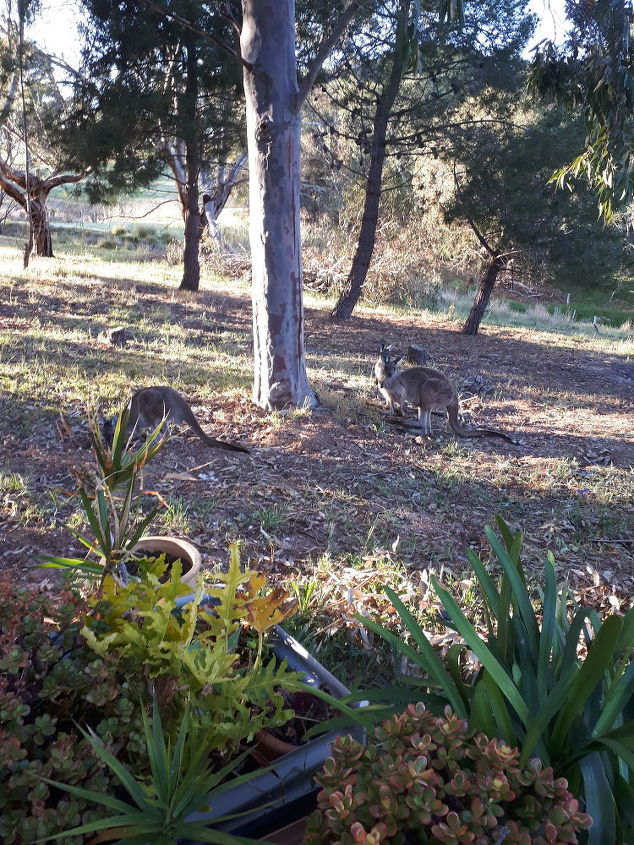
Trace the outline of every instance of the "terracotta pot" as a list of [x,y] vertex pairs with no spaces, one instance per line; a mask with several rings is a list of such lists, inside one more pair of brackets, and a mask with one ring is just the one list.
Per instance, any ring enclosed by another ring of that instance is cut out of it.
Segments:
[[251,751],[251,755],[261,766],[266,766],[286,754],[297,749],[297,746],[279,738],[266,729],[261,729],[255,735],[257,746]]
[[162,553],[181,559],[183,567],[183,574],[180,581],[194,587],[201,568],[201,557],[200,553],[191,542],[177,537],[153,535],[142,538],[134,547],[134,551],[143,552],[149,555],[158,555]]
[[304,836],[306,825],[306,819],[302,818],[283,828],[268,834],[263,838],[273,845],[301,845],[304,840]]

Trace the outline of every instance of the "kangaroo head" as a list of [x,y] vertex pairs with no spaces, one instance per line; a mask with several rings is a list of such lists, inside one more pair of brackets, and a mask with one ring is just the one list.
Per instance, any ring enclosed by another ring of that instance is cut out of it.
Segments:
[[378,357],[375,366],[375,374],[379,382],[394,375],[396,371],[398,362],[402,359],[403,355],[392,355],[393,345],[387,345],[383,342],[380,348]]
[[112,444],[115,428],[117,423],[118,415],[114,415],[111,419],[101,419],[101,429],[104,440],[109,444]]
[[392,377],[397,373],[398,369],[398,364],[403,356],[397,356],[393,358],[388,357],[384,364],[385,370],[385,378],[388,379]]

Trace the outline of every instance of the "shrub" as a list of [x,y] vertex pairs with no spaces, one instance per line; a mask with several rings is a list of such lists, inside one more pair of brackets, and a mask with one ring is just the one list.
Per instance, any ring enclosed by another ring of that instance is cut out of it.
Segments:
[[[520,748],[520,765],[525,766],[533,754],[568,780],[573,793],[579,796],[595,822],[588,840],[591,844],[634,842],[634,662],[630,659],[634,648],[634,608],[624,616],[610,615],[601,620],[595,610],[576,606],[565,588],[557,589],[552,555],[544,563],[544,582],[537,609],[525,581],[521,559],[522,533],[513,534],[501,519],[497,519],[503,543],[488,526],[484,531],[503,572],[497,584],[473,549],[466,552],[478,580],[483,599],[487,633],[483,637],[468,620],[452,596],[433,579],[434,588],[444,607],[446,619],[461,635],[465,643],[452,645],[445,662],[441,661],[418,624],[393,590],[385,589],[411,637],[411,645],[370,620],[360,618],[371,629],[383,637],[424,673],[408,690],[410,678],[404,677],[399,685],[385,693],[358,694],[395,702],[401,707],[409,701],[424,700],[431,708],[441,709],[447,704],[476,730],[504,739],[509,744]],[[464,672],[462,660],[469,648],[481,664],[476,674]]]
[[[144,737],[150,768],[149,778],[137,779],[108,751],[94,734],[86,735],[99,759],[118,775],[129,801],[111,796],[48,780],[46,782],[66,792],[86,798],[110,811],[108,817],[64,831],[66,835],[100,832],[93,842],[117,840],[119,831],[125,841],[147,844],[150,840],[157,845],[171,845],[184,839],[221,845],[257,845],[256,841],[209,829],[205,819],[196,819],[196,813],[203,806],[210,806],[224,790],[224,783],[236,764],[243,761],[248,751],[216,772],[210,763],[204,737],[192,726],[188,707],[184,713],[175,744],[165,738],[158,705],[154,698],[152,722],[144,717]],[[259,775],[257,770],[231,780],[232,788]],[[218,817],[218,822],[227,817]]]
[[589,827],[592,819],[581,812],[564,779],[555,779],[551,768],[544,768],[537,758],[520,767],[519,752],[500,740],[489,740],[483,733],[471,737],[466,722],[446,710],[444,717],[437,717],[419,703],[388,719],[375,729],[375,743],[364,745],[351,737],[339,737],[332,745],[333,756],[327,760],[317,780],[322,788],[318,796],[318,808],[308,821],[305,845],[353,845],[358,842],[367,845],[438,842],[448,845],[500,843],[522,845],[560,845],[577,842],[577,833]]
[[[32,843],[42,837],[103,816],[105,811],[80,797],[65,794],[39,779],[46,777],[112,794],[118,782],[95,755],[90,744],[76,727],[78,722],[90,724],[97,735],[108,745],[117,747],[123,757],[138,771],[144,766],[141,716],[138,703],[145,681],[139,676],[122,677],[84,644],[78,632],[85,609],[85,603],[73,593],[64,593],[54,598],[33,588],[17,589],[10,580],[0,580],[0,840],[7,845]],[[65,843],[77,843],[82,840],[68,838]]]
[[[228,573],[215,575],[218,586],[210,588],[208,594],[216,604],[198,606],[202,596],[202,584],[193,600],[179,610],[178,598],[182,592],[180,561],[171,566],[168,580],[164,581],[165,565],[160,559],[143,566],[138,579],[122,587],[110,576],[105,577],[103,594],[90,600],[92,610],[82,631],[91,647],[104,658],[118,662],[121,666],[140,667],[147,678],[155,680],[169,732],[173,734],[177,731],[186,702],[190,702],[200,727],[208,731],[208,749],[231,753],[242,740],[252,738],[260,728],[281,726],[293,716],[279,691],[281,686],[288,689],[299,678],[273,657],[262,660],[263,636],[267,629],[284,619],[293,608],[283,590],[276,589],[260,596],[266,578],[253,571],[242,571],[237,544],[232,544]],[[240,648],[240,634],[247,625],[258,633],[256,646]]]
[[130,411],[124,407],[116,418],[111,443],[105,438],[100,424],[95,414],[90,412],[88,421],[96,464],[94,492],[83,478],[78,491],[80,503],[93,536],[83,535],[69,527],[69,531],[89,550],[84,558],[65,558],[46,556],[42,567],[70,570],[86,577],[101,577],[101,584],[106,575],[115,575],[127,582],[128,574],[126,564],[135,560],[134,547],[144,534],[158,511],[158,505],[142,518],[139,513],[141,500],[146,491],[141,489],[140,476],[143,469],[162,447],[166,438],[166,418],[162,419],[141,446],[134,448],[126,434]]
[[[162,560],[146,561],[137,579],[124,588],[107,575],[101,595],[85,600],[70,592],[53,598],[34,589],[18,589],[9,581],[0,581],[0,841],[5,845],[22,845],[81,826],[89,825],[107,814],[107,810],[90,799],[91,794],[114,796],[121,790],[117,773],[125,769],[133,779],[148,780],[150,765],[142,718],[153,688],[161,706],[167,744],[183,733],[184,713],[191,712],[205,772],[227,775],[227,763],[240,744],[260,728],[281,725],[293,715],[278,692],[281,684],[291,689],[298,676],[263,654],[263,632],[283,619],[288,609],[284,591],[276,590],[263,594],[264,576],[240,569],[238,549],[234,545],[228,574],[216,576],[220,585],[209,590],[217,605],[204,611],[198,607],[202,586],[195,599],[179,612],[180,562],[173,563],[168,580],[161,581],[166,566]],[[257,633],[255,640],[240,647],[239,634],[246,628]],[[111,767],[95,748],[104,749],[124,768]],[[74,845],[82,840],[67,836],[64,841]]]

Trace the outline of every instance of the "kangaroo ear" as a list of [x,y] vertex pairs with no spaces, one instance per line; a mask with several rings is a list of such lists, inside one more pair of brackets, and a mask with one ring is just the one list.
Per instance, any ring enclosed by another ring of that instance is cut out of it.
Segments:
[[395,366],[397,364],[401,361],[400,360],[405,356],[401,355],[398,355],[392,359]]

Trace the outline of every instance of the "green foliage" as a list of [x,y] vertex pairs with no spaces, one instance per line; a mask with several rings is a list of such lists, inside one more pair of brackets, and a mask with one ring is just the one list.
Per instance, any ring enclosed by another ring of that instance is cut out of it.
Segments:
[[[77,722],[89,723],[98,737],[108,745],[117,744],[124,759],[140,772],[148,763],[141,740],[142,726],[138,703],[146,685],[145,680],[132,666],[122,674],[116,665],[105,662],[84,645],[79,633],[79,619],[85,611],[85,603],[71,592],[53,596],[33,589],[17,588],[8,579],[0,580],[0,840],[7,845],[30,843],[71,826],[96,820],[104,814],[89,801],[75,795],[65,795],[42,781],[42,777],[59,780],[104,793],[113,793],[119,782],[97,759],[90,744],[77,728]],[[79,838],[65,838],[66,845],[79,845]]]
[[134,557],[133,550],[158,512],[158,506],[141,518],[135,518],[143,493],[139,493],[139,475],[144,466],[155,456],[165,442],[164,432],[165,418],[161,422],[138,449],[133,449],[126,435],[129,411],[126,407],[118,416],[111,445],[106,443],[95,415],[89,415],[89,425],[97,466],[97,475],[94,493],[89,493],[85,480],[81,483],[78,494],[83,512],[93,534],[92,538],[72,529],[68,529],[88,550],[86,558],[82,559],[47,556],[42,567],[68,569],[86,576],[100,576],[102,581],[106,576],[125,571],[123,567]]
[[151,772],[149,780],[137,778],[108,750],[94,732],[84,733],[96,755],[120,781],[131,800],[127,802],[101,792],[44,779],[50,785],[113,811],[108,817],[75,827],[49,839],[59,839],[65,836],[102,832],[107,839],[116,838],[119,829],[126,842],[146,845],[149,838],[156,845],[171,845],[182,838],[221,845],[236,845],[255,841],[208,829],[205,822],[186,820],[187,816],[209,806],[228,786],[233,787],[251,779],[261,772],[256,771],[231,780],[223,786],[223,782],[243,759],[245,755],[235,759],[218,771],[213,771],[210,766],[206,735],[191,727],[189,709],[184,712],[175,744],[165,738],[158,705],[155,698],[151,722],[143,715],[143,734]]
[[[178,725],[185,702],[189,702],[200,726],[209,730],[208,750],[230,750],[245,738],[251,739],[260,728],[283,725],[292,715],[279,692],[280,685],[287,689],[299,677],[272,658],[262,661],[262,639],[267,628],[283,619],[290,612],[284,591],[275,590],[265,596],[259,595],[265,579],[253,571],[241,571],[238,547],[235,543],[231,548],[229,572],[215,576],[219,584],[207,592],[217,604],[199,606],[204,591],[201,583],[193,600],[179,610],[176,598],[183,593],[180,562],[173,564],[166,582],[162,580],[166,567],[160,559],[143,565],[139,580],[122,587],[109,575],[104,581],[102,595],[89,600],[92,610],[82,631],[89,645],[102,657],[142,668],[144,675],[155,679],[173,719],[171,731]],[[240,648],[240,634],[247,623],[258,631],[257,649]]]
[[551,178],[562,188],[580,177],[585,177],[595,191],[600,214],[609,221],[619,206],[625,207],[634,197],[634,156],[632,142],[632,117],[634,113],[634,43],[631,38],[632,22],[631,4],[625,0],[599,0],[591,3],[570,3],[567,7],[567,14],[572,24],[570,38],[560,47],[545,41],[536,53],[529,78],[529,90],[546,100],[562,103],[571,111],[583,115],[586,127],[586,136],[580,152]]
[[573,843],[577,843],[577,833],[590,825],[591,819],[580,811],[564,779],[555,779],[552,768],[544,768],[537,758],[522,765],[518,749],[480,733],[474,737],[469,733],[467,723],[446,709],[444,718],[435,716],[419,703],[388,719],[374,730],[375,742],[365,745],[350,737],[340,737],[333,743],[332,752],[317,780],[323,789],[318,796],[318,809],[309,819],[305,845],[353,845],[358,842],[367,845],[401,845],[406,842],[479,843]]
[[[392,590],[385,589],[414,643],[409,645],[369,619],[364,624],[386,639],[425,673],[426,701],[432,706],[448,702],[461,718],[467,718],[472,728],[500,738],[521,749],[520,764],[525,766],[533,754],[567,778],[575,794],[581,795],[595,824],[587,840],[591,843],[631,841],[634,817],[634,663],[630,660],[634,645],[634,609],[624,616],[610,615],[602,621],[594,610],[574,606],[565,588],[557,590],[552,555],[545,561],[545,576],[537,612],[526,585],[521,560],[522,534],[513,534],[498,517],[503,544],[488,526],[484,531],[504,573],[497,584],[473,550],[466,552],[476,575],[484,602],[487,633],[483,638],[466,617],[448,591],[433,580],[434,588],[456,630],[462,635],[466,645],[453,645],[443,664],[414,618]],[[482,664],[475,677],[466,677],[461,662],[468,647]],[[404,687],[390,691],[396,701],[422,697],[419,689],[406,693]]]
[[[72,101],[65,120],[54,127],[55,142],[64,152],[66,165],[91,172],[85,188],[91,201],[111,201],[120,193],[129,193],[156,180],[171,160],[172,164],[185,154],[185,143],[207,165],[213,161],[226,161],[232,149],[242,144],[244,120],[240,65],[212,42],[231,43],[234,34],[230,20],[212,7],[187,0],[167,3],[158,27],[155,10],[142,6],[123,7],[110,0],[88,0],[83,4],[86,30],[81,72],[74,81]],[[194,28],[186,29],[172,15],[191,22]],[[194,104],[189,97],[197,91]],[[121,121],[122,109],[128,117]]]
[[598,287],[631,277],[634,265],[626,250],[627,232],[624,226],[616,224],[607,227],[597,218],[595,196],[581,184],[576,192],[560,191],[547,185],[552,172],[561,166],[583,142],[583,130],[580,121],[567,119],[562,109],[529,110],[517,106],[517,89],[508,93],[509,122],[501,126],[486,119],[489,115],[484,104],[479,107],[483,122],[468,131],[456,133],[449,154],[455,166],[456,193],[444,205],[446,221],[462,219],[476,225],[480,232],[485,234],[491,247],[512,259],[509,278],[547,280],[559,285]]
[[[219,783],[229,772],[224,762],[261,727],[278,727],[293,715],[278,690],[300,688],[299,677],[263,654],[263,634],[290,611],[284,590],[263,591],[265,578],[254,571],[241,571],[238,549],[234,545],[228,573],[217,576],[218,585],[209,590],[217,605],[201,609],[202,584],[193,600],[179,611],[176,598],[183,592],[180,561],[173,564],[166,580],[163,559],[142,562],[138,578],[125,587],[107,575],[101,595],[84,601],[69,593],[52,599],[34,590],[17,590],[8,582],[0,580],[0,838],[8,845],[29,842],[99,821],[107,810],[91,801],[95,792],[114,800],[119,784],[152,776],[155,811],[175,806],[189,794],[192,803],[199,800],[202,781],[194,783],[188,773],[191,764],[208,786],[216,775]],[[185,753],[185,773],[166,784],[154,767],[161,748],[143,741],[143,709],[152,688],[162,710],[161,730],[172,753],[192,734],[188,747],[204,749],[205,760]],[[80,843],[72,834],[63,839],[67,843]],[[81,732],[77,725],[88,725],[89,735]],[[207,763],[219,770],[213,777]],[[257,632],[246,639],[244,630]],[[63,782],[67,795],[59,793]]]

